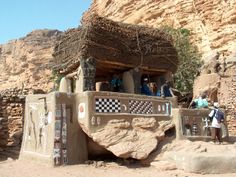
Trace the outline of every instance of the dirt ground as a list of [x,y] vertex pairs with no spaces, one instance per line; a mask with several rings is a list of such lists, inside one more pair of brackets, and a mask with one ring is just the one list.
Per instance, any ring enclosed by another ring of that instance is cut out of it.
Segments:
[[[140,162],[134,161],[127,161],[114,159],[109,161],[110,160],[96,161],[87,161],[87,164],[73,165],[64,166],[58,167],[49,167],[42,164],[37,163],[34,161],[25,161],[9,158],[6,160],[0,160],[0,177],[111,177],[109,176],[116,177],[198,177],[202,176],[211,177],[236,177],[236,173],[220,174],[202,174],[188,173],[181,170],[177,170],[174,164],[164,162],[164,153],[169,151],[182,152],[207,153],[216,153],[216,154],[224,152],[236,154],[236,143],[230,144],[226,143],[223,145],[215,145],[208,142],[192,142],[187,140],[181,141],[174,141],[171,138],[162,144],[160,150],[153,152],[150,156],[150,158],[145,161]],[[151,165],[152,166],[144,167],[140,164],[151,164],[148,162],[152,162]]]
[[40,164],[36,164],[36,163],[17,160],[8,160],[0,162],[0,176],[3,177],[111,177],[109,176],[116,177],[198,177],[202,176],[211,177],[231,177],[236,176],[236,174],[210,174],[210,175],[186,173],[181,170],[160,171],[155,167],[148,167],[126,166],[121,166],[116,163],[112,162],[107,163],[101,162],[94,163],[90,165],[76,165],[60,167],[54,167],[56,168],[44,166]]

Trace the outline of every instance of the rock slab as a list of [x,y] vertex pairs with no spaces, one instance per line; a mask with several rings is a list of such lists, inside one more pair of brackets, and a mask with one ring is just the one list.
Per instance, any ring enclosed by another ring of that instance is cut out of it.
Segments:
[[122,119],[121,120],[115,119],[109,121],[106,126],[101,129],[90,135],[95,142],[104,147],[110,151],[118,157],[125,158],[143,159],[147,158],[150,153],[156,148],[160,140],[164,138],[165,131],[173,127],[175,125],[170,121],[158,121],[154,118],[145,118],[135,118],[130,122],[126,120]]

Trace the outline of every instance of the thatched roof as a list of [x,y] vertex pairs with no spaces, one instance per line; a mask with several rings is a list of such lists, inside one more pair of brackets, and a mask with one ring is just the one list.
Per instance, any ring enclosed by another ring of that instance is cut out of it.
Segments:
[[147,73],[162,73],[167,71],[176,72],[178,63],[177,53],[172,43],[172,38],[164,32],[157,29],[149,28],[142,26],[132,25],[119,23],[94,15],[87,19],[84,19],[80,28],[66,31],[62,37],[60,42],[55,46],[54,57],[57,63],[55,70],[58,70],[62,73],[68,73],[75,69],[79,66],[79,62],[80,58],[87,58],[91,56],[95,58],[97,62],[97,72],[109,72],[106,74],[122,71],[136,67],[139,67]]

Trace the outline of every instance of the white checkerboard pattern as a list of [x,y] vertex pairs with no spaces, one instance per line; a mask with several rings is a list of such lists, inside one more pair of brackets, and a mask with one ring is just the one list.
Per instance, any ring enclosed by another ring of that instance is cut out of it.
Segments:
[[152,102],[148,101],[136,100],[129,100],[129,107],[130,113],[135,114],[152,114],[153,112],[153,107]]
[[121,111],[121,107],[120,100],[116,99],[104,98],[95,98],[95,111],[98,113],[119,113]]

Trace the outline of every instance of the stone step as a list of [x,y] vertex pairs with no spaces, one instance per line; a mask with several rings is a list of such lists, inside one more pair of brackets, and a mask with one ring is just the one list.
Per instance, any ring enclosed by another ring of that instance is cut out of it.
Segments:
[[[165,157],[167,157],[170,161],[175,162],[176,166],[180,169],[182,169],[187,172],[193,173],[212,174],[213,174],[236,173],[236,154],[234,153],[220,152],[222,153],[216,152],[218,153],[206,153],[182,152],[170,152],[172,151],[165,153]],[[223,145],[218,145],[221,146]]]

